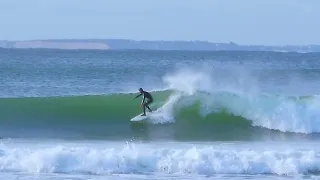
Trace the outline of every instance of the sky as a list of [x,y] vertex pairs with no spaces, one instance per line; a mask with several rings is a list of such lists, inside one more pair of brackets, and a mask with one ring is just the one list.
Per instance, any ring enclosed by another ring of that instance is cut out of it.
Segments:
[[79,39],[96,38],[146,40],[198,40],[214,42],[234,42],[239,44],[264,45],[297,45],[320,44],[320,0],[0,0],[0,40],[21,40],[44,39]]

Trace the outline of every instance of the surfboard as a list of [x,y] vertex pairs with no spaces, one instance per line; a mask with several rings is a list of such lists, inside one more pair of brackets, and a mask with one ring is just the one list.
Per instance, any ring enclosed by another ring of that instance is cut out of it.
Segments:
[[130,121],[140,121],[144,120],[148,118],[148,114],[149,114],[151,113],[146,113],[146,116],[140,116],[143,114],[140,114],[132,118]]

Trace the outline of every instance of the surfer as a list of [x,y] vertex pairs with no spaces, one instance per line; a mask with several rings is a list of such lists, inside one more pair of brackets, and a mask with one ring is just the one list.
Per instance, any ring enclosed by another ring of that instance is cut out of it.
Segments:
[[[145,108],[147,107],[150,112],[152,112],[152,111],[149,106],[149,103],[150,105],[153,101],[153,98],[150,93],[145,91],[141,88],[139,88],[139,93],[141,93],[134,98],[135,99],[139,97],[139,96],[143,95],[143,99],[141,103],[141,106],[143,106],[143,114],[140,116],[146,116]],[[147,102],[146,100],[147,98]]]

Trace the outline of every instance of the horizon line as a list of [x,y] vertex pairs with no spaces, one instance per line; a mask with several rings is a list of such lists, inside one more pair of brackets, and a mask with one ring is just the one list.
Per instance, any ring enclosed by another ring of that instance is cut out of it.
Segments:
[[232,44],[240,46],[260,46],[275,47],[294,46],[320,46],[320,44],[307,44],[303,45],[293,44],[277,45],[273,45],[255,44],[240,44],[233,41],[225,42],[216,42],[205,40],[155,40],[139,39],[141,40],[136,39],[132,39],[128,38],[129,39],[123,38],[53,38],[51,39],[34,39],[16,40],[0,40],[1,41],[11,42],[34,41],[46,41],[65,40],[116,40],[135,41],[139,41],[144,42],[142,41],[149,42],[201,42],[213,44]]

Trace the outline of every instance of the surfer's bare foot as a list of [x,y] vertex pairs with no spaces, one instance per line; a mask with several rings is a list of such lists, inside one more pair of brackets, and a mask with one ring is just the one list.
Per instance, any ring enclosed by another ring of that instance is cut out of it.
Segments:
[[146,114],[142,114],[141,116],[146,116]]

